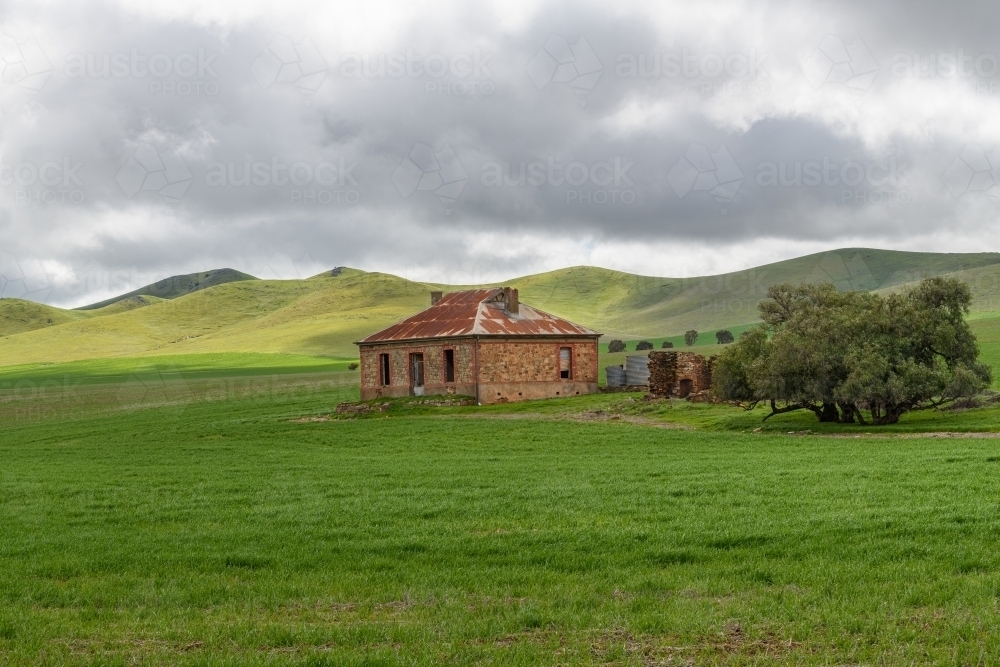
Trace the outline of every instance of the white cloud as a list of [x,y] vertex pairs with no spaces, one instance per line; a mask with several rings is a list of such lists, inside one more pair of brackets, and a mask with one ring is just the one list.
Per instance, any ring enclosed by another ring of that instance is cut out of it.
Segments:
[[[884,7],[858,2],[821,6],[732,2],[492,2],[479,4],[211,2],[178,1],[88,5],[51,1],[7,8],[3,67],[17,66],[26,50],[45,54],[50,70],[33,57],[32,72],[48,77],[31,91],[13,81],[0,87],[0,249],[58,273],[49,300],[84,300],[152,275],[227,266],[284,276],[286,267],[349,265],[468,282],[587,262],[645,273],[707,273],[840,245],[967,250],[995,248],[998,208],[988,196],[974,197],[986,172],[960,157],[968,144],[990,153],[1000,142],[1000,75],[902,76],[892,70],[896,54],[990,54],[993,37],[985,27],[999,10],[984,3],[973,20],[942,8]],[[907,164],[907,202],[888,204],[877,186],[761,186],[755,180],[760,164],[877,164],[890,155]],[[547,177],[542,185],[483,186],[482,163],[584,165],[614,164],[630,164],[630,205],[600,206],[614,186],[599,186],[600,167],[578,187]],[[669,174],[693,145],[726,149],[726,179],[719,163],[694,165],[694,181],[681,197]],[[418,144],[430,146],[439,168],[425,164],[411,183],[398,171]],[[127,279],[76,281],[89,287],[68,291],[68,275],[109,276],[119,271]],[[636,58],[636,76],[623,76],[617,69],[626,55]],[[354,77],[342,72],[349,56],[369,69]],[[158,77],[146,71],[154,59],[174,74]],[[85,63],[82,73],[66,70],[74,53]],[[102,75],[103,59],[129,66]]]

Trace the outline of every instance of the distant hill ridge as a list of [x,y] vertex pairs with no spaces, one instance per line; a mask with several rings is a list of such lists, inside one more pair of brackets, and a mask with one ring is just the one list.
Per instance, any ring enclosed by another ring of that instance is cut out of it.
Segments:
[[[303,280],[261,280],[233,270],[205,272],[154,283],[155,290],[140,289],[81,310],[67,310],[15,299],[0,299],[0,365],[139,355],[210,352],[259,352],[315,354],[344,357],[356,356],[354,341],[428,306],[430,290],[449,291],[476,287],[415,282],[393,275],[340,267]],[[694,328],[704,333],[757,321],[757,305],[774,283],[832,282],[842,289],[891,290],[928,276],[947,274],[965,279],[972,288],[976,311],[1000,311],[1000,253],[952,254],[919,253],[849,248],[797,258],[726,274],[688,278],[648,277],[595,267],[574,267],[502,281],[519,289],[522,302],[617,338],[662,338]],[[152,295],[137,294],[144,291],[160,291]]]
[[76,310],[93,310],[105,307],[131,297],[142,296],[150,296],[162,299],[171,299],[214,286],[231,282],[249,280],[259,280],[256,277],[230,268],[223,268],[204,272],[172,276],[161,280],[124,294],[100,302],[77,308]]

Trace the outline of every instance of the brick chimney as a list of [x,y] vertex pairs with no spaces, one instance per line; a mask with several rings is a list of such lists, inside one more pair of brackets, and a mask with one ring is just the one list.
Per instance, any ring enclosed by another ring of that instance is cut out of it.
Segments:
[[507,296],[507,309],[510,314],[519,314],[519,297],[517,289],[506,288]]
[[443,291],[431,291],[431,304],[432,306],[442,299],[443,295]]

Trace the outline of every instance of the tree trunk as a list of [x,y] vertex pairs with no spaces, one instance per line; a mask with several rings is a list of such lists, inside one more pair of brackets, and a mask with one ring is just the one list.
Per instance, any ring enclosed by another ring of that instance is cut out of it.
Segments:
[[[807,404],[802,404],[803,408],[808,409],[814,413],[820,422],[825,422],[836,421],[837,417],[836,408],[834,404],[824,403],[819,405]],[[831,409],[833,410],[832,415],[831,414]]]
[[851,403],[844,403],[842,404],[838,404],[841,414],[839,422],[843,424],[851,424],[855,423],[855,413],[857,409],[855,405]]
[[879,423],[880,425],[897,424],[901,416],[906,409],[896,405],[887,405]]
[[836,423],[841,419],[835,403],[823,403],[821,410],[815,411],[818,417],[820,422],[825,422]]

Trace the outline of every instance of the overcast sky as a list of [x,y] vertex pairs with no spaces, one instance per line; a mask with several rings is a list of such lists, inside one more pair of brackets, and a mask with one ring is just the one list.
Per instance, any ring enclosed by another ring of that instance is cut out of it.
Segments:
[[0,291],[61,305],[81,305],[177,273],[230,266],[263,277],[299,278],[342,265],[443,282],[478,283],[584,263],[664,277],[705,275],[843,246],[965,252],[1000,250],[1000,42],[1000,6],[919,2],[444,2],[131,2],[6,2],[0,10]]

